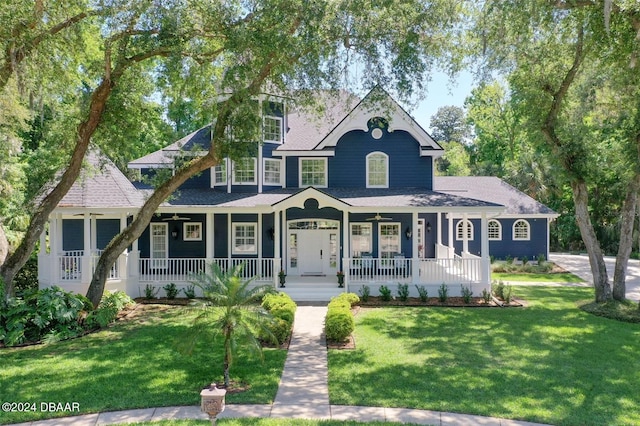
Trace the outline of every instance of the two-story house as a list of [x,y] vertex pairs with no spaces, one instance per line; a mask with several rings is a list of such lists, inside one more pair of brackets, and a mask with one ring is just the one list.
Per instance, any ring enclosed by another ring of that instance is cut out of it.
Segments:
[[[142,296],[146,286],[160,287],[172,282],[184,287],[192,273],[204,271],[208,263],[217,262],[223,269],[243,262],[245,277],[255,277],[257,283],[270,283],[300,300],[325,300],[341,291],[357,291],[366,284],[374,295],[383,283],[393,289],[399,283],[408,283],[414,295],[422,285],[434,296],[442,283],[450,287],[450,295],[460,294],[461,285],[470,286],[476,296],[490,286],[489,258],[549,256],[549,224],[558,214],[495,177],[435,177],[434,162],[444,151],[395,101],[378,88],[360,101],[347,96],[327,102],[323,115],[288,110],[282,99],[266,97],[260,100],[263,105],[263,141],[257,145],[256,156],[238,161],[227,160],[186,182],[175,196],[161,206],[147,229],[114,266],[106,288],[121,288],[134,297]],[[43,235],[39,261],[41,285],[55,285],[85,293],[95,259],[113,236],[125,227],[140,206],[149,187],[129,180],[108,161],[100,173],[79,180],[51,215],[48,232],[49,250]],[[206,126],[165,148],[129,163],[129,167],[146,176],[159,168],[173,168],[176,153],[196,147],[209,148],[212,126]],[[338,273],[344,274],[344,288],[338,286]],[[90,162],[99,162],[98,153],[89,154]],[[281,287],[279,272],[286,275],[286,283]]]

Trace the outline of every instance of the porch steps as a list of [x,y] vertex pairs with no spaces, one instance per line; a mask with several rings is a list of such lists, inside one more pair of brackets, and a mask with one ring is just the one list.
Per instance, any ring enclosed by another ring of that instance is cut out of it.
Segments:
[[277,290],[287,294],[296,302],[329,302],[331,298],[336,296],[345,291],[345,288],[339,288],[335,283],[329,284],[291,283],[287,282],[284,287],[278,287]]

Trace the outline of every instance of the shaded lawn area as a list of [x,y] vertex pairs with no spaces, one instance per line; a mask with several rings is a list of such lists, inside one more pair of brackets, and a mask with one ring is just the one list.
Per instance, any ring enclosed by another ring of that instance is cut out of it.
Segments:
[[[415,425],[412,423],[382,422],[363,422],[351,421],[303,419],[295,419],[275,418],[271,419],[257,418],[241,418],[233,419],[224,418],[216,420],[216,425],[223,426],[398,426],[402,425],[407,426]],[[207,420],[173,420],[171,421],[150,422],[142,423],[129,423],[128,426],[202,426],[211,425],[211,422]]]
[[589,288],[549,287],[515,287],[515,295],[529,301],[528,308],[382,308],[362,309],[356,317],[355,351],[329,350],[329,378],[330,400],[332,404],[403,407],[465,413],[563,425],[640,424],[640,391],[640,324],[623,323],[587,314],[577,307],[578,301],[593,300],[593,290]]
[[[183,355],[179,352],[180,340],[192,325],[193,312],[185,307],[165,307],[160,311],[149,311],[132,320],[120,323],[108,329],[78,339],[42,346],[0,350],[0,402],[50,402],[78,402],[81,411],[72,413],[0,413],[0,423],[12,423],[58,416],[146,407],[184,405],[200,405],[200,389],[213,381],[222,382],[222,346],[211,339],[200,341],[191,355]],[[228,403],[270,403],[274,399],[286,356],[286,350],[264,349],[264,365],[256,358],[237,357],[231,369],[231,379],[248,382],[252,388],[246,392],[227,395]]]
[[494,280],[521,282],[546,282],[550,283],[552,282],[565,283],[581,283],[585,281],[577,276],[571,273],[520,273],[498,272],[492,272],[490,277]]

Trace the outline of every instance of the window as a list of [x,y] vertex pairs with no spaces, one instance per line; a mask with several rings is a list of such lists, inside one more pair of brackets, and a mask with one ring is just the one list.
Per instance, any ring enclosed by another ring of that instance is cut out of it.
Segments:
[[393,258],[394,255],[401,252],[400,229],[400,224],[394,223],[396,224],[379,224],[379,230],[380,258]]
[[388,157],[386,154],[379,152],[375,152],[367,155],[366,159],[367,187],[370,188],[388,188]]
[[464,233],[465,225],[466,223],[467,241],[473,241],[473,237],[474,233],[473,228],[473,223],[468,220],[461,220],[457,223],[456,232],[456,240],[464,240]]
[[202,223],[183,223],[183,237],[184,241],[202,241]]
[[488,233],[488,239],[491,240],[501,240],[502,238],[502,231],[500,222],[496,220],[489,220],[488,225],[487,223]]
[[256,179],[255,170],[256,162],[255,158],[244,158],[234,163],[233,172],[233,184],[256,184]]
[[526,220],[520,219],[515,222],[513,226],[513,240],[530,240],[530,228],[529,224]]
[[264,172],[263,181],[265,185],[281,185],[281,160],[268,159],[264,159]]
[[370,254],[372,251],[372,224],[370,223],[356,224],[358,223],[351,223],[351,248],[353,257],[360,257],[364,253]]
[[278,117],[268,116],[264,118],[264,130],[263,128],[264,136],[264,141],[269,142],[282,143],[282,118]]
[[213,180],[212,185],[227,185],[227,174],[226,159],[223,159],[219,165],[213,167],[213,171],[212,176]]
[[256,233],[257,223],[232,223],[232,235],[233,239],[232,254],[257,254],[257,243],[256,239],[257,231]]
[[300,159],[300,186],[303,187],[307,186],[326,187],[327,185],[327,158],[308,158],[306,159]]

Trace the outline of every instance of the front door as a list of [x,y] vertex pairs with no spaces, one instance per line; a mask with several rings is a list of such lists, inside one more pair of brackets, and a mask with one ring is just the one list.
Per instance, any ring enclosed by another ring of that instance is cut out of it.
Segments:
[[289,268],[288,273],[292,275],[309,276],[322,276],[335,275],[338,269],[339,243],[339,223],[336,221],[314,220],[292,222],[289,226],[289,246],[288,250],[289,256],[288,264]]

